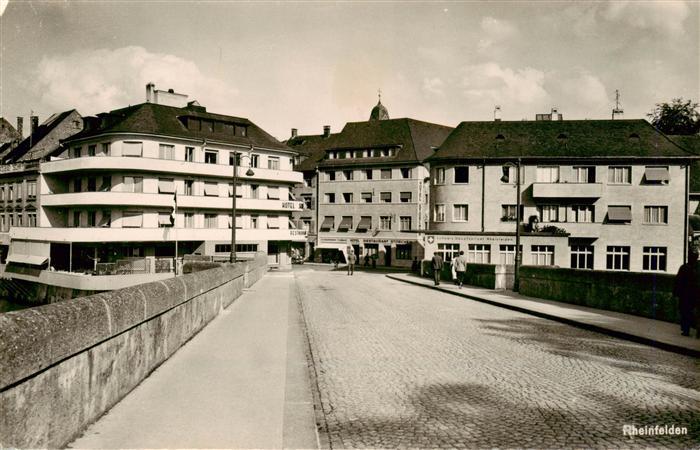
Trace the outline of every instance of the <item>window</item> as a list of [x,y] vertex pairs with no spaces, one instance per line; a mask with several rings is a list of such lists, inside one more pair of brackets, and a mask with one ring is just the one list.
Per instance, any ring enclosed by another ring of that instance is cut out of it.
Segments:
[[[258,244],[236,244],[236,251],[239,252],[257,252],[258,250]],[[230,246],[229,244],[229,248],[230,250]]]
[[185,212],[184,215],[184,227],[187,228],[194,228],[194,213],[192,212]]
[[372,203],[372,193],[370,192],[365,192],[361,194],[361,198],[363,203]]
[[412,201],[412,192],[401,192],[400,195],[400,202],[403,203],[411,203]]
[[251,215],[250,220],[250,227],[253,229],[257,229],[258,227],[258,225],[259,219],[257,215]]
[[194,147],[185,147],[185,161],[188,162],[194,162],[195,155],[195,151]]
[[632,207],[628,205],[620,206],[609,205],[608,208],[608,223],[630,223],[632,219],[631,208]]
[[279,187],[273,187],[269,186],[267,190],[267,195],[268,199],[280,200],[280,192]]
[[365,179],[368,180],[372,180],[373,178],[373,173],[372,169],[367,169],[363,172],[365,173]]
[[517,205],[511,204],[501,205],[501,221],[517,221]]
[[30,227],[36,227],[37,225],[37,214],[32,212],[28,213],[27,212],[27,217],[28,221],[27,226]]
[[161,228],[170,227],[172,226],[171,221],[171,216],[169,212],[158,212],[158,227]]
[[259,186],[257,185],[250,185],[251,198],[254,199],[258,199],[259,191]]
[[82,155],[82,151],[81,147],[75,147],[71,150],[73,150],[73,158],[80,158]]
[[107,210],[103,210],[101,213],[101,219],[99,225],[100,227],[104,227],[107,228],[111,227],[111,211]]
[[353,201],[353,194],[351,193],[343,193],[343,199],[344,203],[352,203]]
[[365,232],[368,230],[372,229],[372,217],[370,216],[361,216],[360,221],[357,226],[356,231],[361,232]]
[[328,203],[335,203],[335,193],[326,193],[325,196],[325,202]]
[[16,186],[16,199],[17,201],[21,201],[22,197],[22,183],[20,182],[18,182]]
[[[14,219],[14,214],[9,214],[9,228],[14,227],[15,224]],[[80,225],[80,213],[78,213],[78,220],[73,222],[75,227],[79,227]]]
[[412,256],[411,248],[411,244],[398,244],[396,247],[396,259],[399,260],[411,260]]
[[218,183],[214,182],[204,182],[204,195],[207,196],[219,196],[219,188]]
[[208,229],[218,228],[218,215],[216,214],[209,213],[205,213],[204,216],[204,227]]
[[469,167],[467,166],[459,166],[454,168],[454,183],[468,183],[469,181]]
[[159,144],[159,158],[162,159],[173,160],[174,158],[174,146],[172,145],[163,144]]
[[558,222],[559,218],[558,214],[559,210],[559,205],[541,205],[537,207],[540,222]]
[[238,167],[242,166],[241,165],[241,154],[237,152],[229,152],[229,159],[228,164],[231,166],[235,165],[234,164]]
[[208,164],[217,164],[218,160],[218,152],[216,151],[209,150],[205,150],[204,157],[204,162]]
[[445,220],[445,205],[443,204],[436,204],[434,207],[434,221],[437,222],[444,222]]
[[[516,177],[517,173],[516,172],[516,166],[504,165],[502,168],[502,176],[500,181],[505,184],[514,184],[518,181]],[[520,181],[522,184],[523,180],[523,170],[521,167]]]
[[336,177],[335,171],[328,171],[330,172],[326,172],[326,180],[329,181],[335,181]]
[[258,154],[251,154],[250,161],[250,166],[253,168],[258,168],[259,166],[259,159],[260,159]]
[[111,175],[103,175],[102,178],[102,182],[99,188],[100,193],[101,192],[107,192],[111,191],[112,183]]
[[630,270],[630,246],[607,246],[606,263],[606,268],[609,270]]
[[537,175],[537,182],[542,183],[559,183],[559,166],[538,166],[536,171]]
[[391,216],[380,216],[380,224],[379,226],[380,230],[391,230],[392,227],[392,223]]
[[387,203],[391,203],[392,199],[392,193],[390,192],[381,192],[380,195],[380,202]]
[[644,224],[668,224],[668,206],[644,206]]
[[343,172],[345,181],[346,180],[349,181],[353,180],[353,171],[351,170],[344,170]]
[[27,183],[27,199],[31,200],[36,198],[36,182],[34,181],[30,181],[28,182]]
[[158,192],[161,193],[171,194],[175,193],[175,183],[174,179],[170,178],[158,178]]
[[554,265],[554,246],[550,245],[531,245],[532,265],[537,265],[550,266]]
[[445,168],[436,168],[435,171],[434,180],[434,184],[445,184]]
[[124,141],[122,151],[122,156],[135,157],[142,157],[142,152],[143,142],[128,142]]
[[571,268],[576,269],[586,269],[591,270],[593,269],[594,253],[594,247],[591,245],[571,245],[570,249],[571,261]]
[[231,244],[215,244],[215,253],[230,253],[231,251]]
[[381,169],[381,179],[385,180],[390,179],[392,179],[392,170],[390,169]]
[[412,217],[410,216],[400,216],[400,230],[403,231],[407,231],[412,229]]
[[490,262],[491,244],[468,244],[468,262],[483,264],[489,264]]
[[6,199],[5,196],[5,185],[1,185],[3,186],[0,186],[0,200],[4,201]]
[[464,204],[457,204],[453,206],[453,222],[464,222],[468,221],[468,205]]
[[92,176],[87,177],[87,191],[90,192],[95,192],[97,189],[97,184],[96,177]]
[[670,180],[669,170],[668,166],[649,166],[645,168],[644,180],[645,184],[668,184]]
[[646,245],[643,249],[643,271],[666,271],[667,247],[647,247]]
[[110,143],[102,143],[101,146],[101,151],[99,156],[109,156],[110,154]]
[[267,228],[270,229],[278,229],[279,227],[279,217],[272,217],[268,216],[267,221]]
[[[499,247],[499,264],[513,265],[515,262],[515,254],[516,246],[512,244],[501,244]],[[522,244],[519,249],[522,256]]]
[[281,169],[280,168],[280,161],[279,157],[268,157],[268,169],[277,170]]
[[608,184],[631,184],[631,167],[627,166],[610,166],[608,169]]
[[353,217],[351,216],[342,216],[342,218],[337,230],[338,231],[347,231],[353,229]]
[[574,222],[585,223],[590,223],[594,222],[594,205],[572,205],[572,214],[569,220]]
[[122,218],[122,228],[138,228],[142,227],[143,212],[139,211],[124,211]]
[[314,205],[313,198],[311,195],[302,195],[301,197],[304,204],[304,208],[309,210],[314,209]]
[[96,145],[92,144],[94,145],[88,145],[88,156],[94,157],[96,154]]
[[581,183],[596,183],[596,174],[594,166],[583,166],[577,167],[573,167],[574,175],[574,182]]
[[334,216],[325,216],[323,221],[320,227],[320,231],[329,231],[333,229],[335,227],[334,222]]
[[235,133],[236,135],[245,137],[247,134],[247,127],[242,125],[235,125]]
[[444,244],[438,243],[438,249],[435,253],[441,255],[444,261],[448,262],[452,260],[452,258],[457,256],[459,253],[460,245],[455,243],[446,243]]
[[201,120],[201,130],[204,131],[211,133],[215,130],[213,130],[214,126],[214,122],[209,120]]
[[[14,186],[9,184],[8,189],[8,198],[9,202],[14,200]],[[80,192],[81,180],[79,177],[78,179],[74,180],[74,187],[76,184],[76,180],[77,182],[78,190],[73,190],[76,192]]]
[[412,177],[412,169],[410,168],[400,168],[401,178],[406,179],[411,179]]
[[192,180],[185,180],[184,183],[184,195],[189,196],[195,195],[194,194],[194,188],[193,190],[194,185],[194,181]]
[[143,193],[143,177],[124,176],[124,192],[139,193]]

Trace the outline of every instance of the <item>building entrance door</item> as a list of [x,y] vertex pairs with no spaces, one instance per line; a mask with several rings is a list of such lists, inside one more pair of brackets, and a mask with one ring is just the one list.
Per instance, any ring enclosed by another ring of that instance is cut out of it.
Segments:
[[387,246],[389,245],[385,246],[385,266],[391,266],[392,261],[391,254],[391,246]]

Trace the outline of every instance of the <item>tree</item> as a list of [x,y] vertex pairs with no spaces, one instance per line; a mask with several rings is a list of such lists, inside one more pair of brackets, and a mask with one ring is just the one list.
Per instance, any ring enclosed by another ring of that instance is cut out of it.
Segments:
[[690,135],[700,133],[700,114],[698,111],[698,103],[695,103],[690,100],[685,101],[681,98],[676,98],[670,103],[657,103],[655,109],[647,115],[654,126],[659,130],[666,134],[675,135]]

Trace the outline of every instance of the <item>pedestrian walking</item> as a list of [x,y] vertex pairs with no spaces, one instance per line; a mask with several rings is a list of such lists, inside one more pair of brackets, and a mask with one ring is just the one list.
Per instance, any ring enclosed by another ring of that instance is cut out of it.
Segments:
[[371,258],[372,262],[372,268],[375,269],[376,269],[377,259],[378,259],[378,255],[376,254],[377,253],[373,254]]
[[356,260],[356,256],[354,252],[354,249],[350,248],[347,259],[347,273],[349,276],[354,275],[354,268]]
[[370,257],[369,253],[366,253],[364,257],[364,267],[369,267]]
[[433,272],[434,282],[436,286],[440,284],[440,276],[443,266],[443,260],[440,254],[435,253],[431,260],[431,265]]
[[464,251],[460,251],[458,256],[453,260],[453,266],[455,270],[456,274],[456,281],[460,289],[461,289],[464,281],[467,267],[467,261],[464,255]]
[[700,337],[700,329],[698,329],[697,316],[698,303],[700,298],[700,262],[697,260],[700,250],[697,246],[692,246],[689,251],[689,255],[688,262],[681,266],[675,278],[673,293],[679,300],[680,323],[683,336],[689,336],[691,327],[696,327],[696,337]]

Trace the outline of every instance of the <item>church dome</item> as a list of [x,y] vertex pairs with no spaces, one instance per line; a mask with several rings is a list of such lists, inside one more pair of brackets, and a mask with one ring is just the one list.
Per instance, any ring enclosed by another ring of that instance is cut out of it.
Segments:
[[388,110],[381,104],[381,100],[379,100],[376,106],[372,108],[369,121],[376,120],[388,120],[389,118]]

